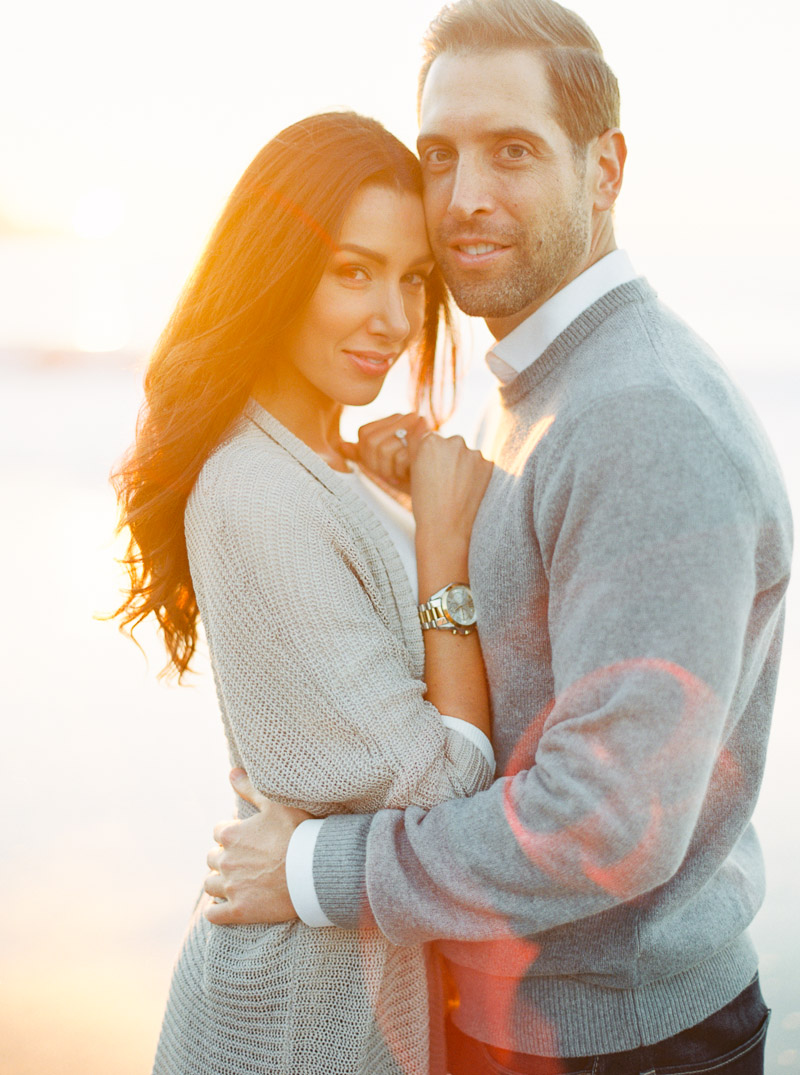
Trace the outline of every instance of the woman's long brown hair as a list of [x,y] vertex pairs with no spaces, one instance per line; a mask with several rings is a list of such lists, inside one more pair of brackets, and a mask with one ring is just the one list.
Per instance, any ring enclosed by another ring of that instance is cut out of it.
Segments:
[[[415,156],[376,121],[349,113],[328,113],[307,118],[281,132],[260,151],[235,187],[151,357],[145,379],[145,400],[139,416],[134,444],[111,477],[120,505],[119,532],[128,530],[129,540],[123,563],[129,576],[125,599],[115,614],[129,634],[151,613],[156,617],[169,657],[164,673],[176,672],[180,680],[196,650],[198,609],[188,563],[183,522],[187,498],[205,461],[239,417],[254,386],[286,328],[299,315],[317,287],[354,194],[367,183],[421,194],[421,172]],[[435,271],[428,285],[423,333],[412,357],[416,404],[435,414],[436,383],[455,384],[455,350],[448,332],[444,376],[434,379],[434,360],[440,323],[450,326],[442,280]]]

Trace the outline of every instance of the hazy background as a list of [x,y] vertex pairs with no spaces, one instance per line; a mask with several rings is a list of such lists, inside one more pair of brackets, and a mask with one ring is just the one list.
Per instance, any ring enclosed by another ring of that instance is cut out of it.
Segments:
[[[2,776],[0,794],[4,908],[0,924],[0,1073],[131,1075],[149,1070],[174,955],[201,881],[213,823],[230,812],[226,755],[207,673],[180,690],[155,683],[162,657],[150,634],[142,634],[149,661],[93,614],[114,607],[119,583],[112,533],[115,514],[106,474],[131,437],[140,394],[141,365],[227,193],[255,152],[284,125],[311,112],[347,106],[375,116],[412,145],[415,135],[414,95],[419,39],[439,0],[277,3],[143,0],[133,8],[86,0],[67,4],[32,0],[5,12],[0,62],[0,559],[4,569],[0,648],[4,660]],[[576,6],[599,35],[621,82],[630,158],[617,220],[620,241],[668,302],[709,339],[756,406],[773,438],[795,505],[800,504],[800,385],[797,337],[798,168],[796,56],[798,6],[778,0],[675,0],[667,6],[627,0],[584,0]],[[768,863],[769,897],[756,925],[765,995],[774,1008],[767,1071],[800,1072],[800,930],[797,919],[797,784],[800,614],[790,605],[782,680],[768,771],[757,820]],[[472,360],[456,428],[467,428],[490,385],[480,363],[486,332],[478,325],[465,331],[465,351]],[[379,408],[402,406],[401,371],[387,389]]]

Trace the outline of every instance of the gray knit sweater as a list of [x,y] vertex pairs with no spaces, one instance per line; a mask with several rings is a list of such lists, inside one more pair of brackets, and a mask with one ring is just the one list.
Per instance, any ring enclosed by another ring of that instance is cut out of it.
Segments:
[[[253,404],[233,435],[205,464],[190,498],[185,523],[192,576],[209,645],[232,764],[245,766],[254,785],[268,796],[319,815],[418,805],[423,808],[490,786],[492,774],[482,752],[456,730],[446,730],[436,709],[423,700],[424,649],[414,596],[396,549],[380,522],[349,484],[259,406]],[[421,947],[396,947],[375,930],[312,929],[301,923],[273,926],[218,927],[204,919],[205,896],[197,907],[175,969],[155,1065],[157,1075],[422,1075],[441,1070],[441,1058],[429,1049],[428,965]],[[253,810],[240,800],[240,817]]]
[[502,779],[471,800],[362,818],[330,818],[321,829],[313,865],[321,906],[332,921],[348,927],[365,911],[363,891],[380,929],[396,944],[440,938],[461,995],[455,1021],[467,1033],[498,1046],[548,1055],[583,1055],[623,1050],[664,1039],[719,1009],[747,985],[757,966],[746,931],[763,897],[761,853],[750,820],[761,779],[777,676],[790,557],[791,519],[782,479],[765,437],[754,416],[702,342],[639,280],[614,289],[577,318],[537,361],[501,391],[502,409],[493,477],[473,532],[470,567],[492,696],[495,747]]

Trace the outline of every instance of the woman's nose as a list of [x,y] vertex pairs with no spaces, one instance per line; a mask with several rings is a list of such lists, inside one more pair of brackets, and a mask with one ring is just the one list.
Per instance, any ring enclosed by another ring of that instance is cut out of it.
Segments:
[[387,286],[382,292],[379,306],[376,310],[371,320],[371,329],[377,334],[382,335],[391,340],[402,341],[409,335],[410,325],[405,306],[404,294],[399,286]]

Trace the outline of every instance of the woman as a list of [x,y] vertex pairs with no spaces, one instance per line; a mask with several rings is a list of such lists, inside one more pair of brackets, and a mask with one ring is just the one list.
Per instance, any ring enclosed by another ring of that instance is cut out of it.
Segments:
[[[417,533],[408,514],[347,464],[338,429],[342,407],[373,401],[393,362],[412,344],[419,402],[432,391],[434,353],[444,297],[425,233],[418,162],[376,122],[348,114],[314,116],[285,130],[262,150],[239,181],[150,363],[136,443],[116,478],[122,508],[121,525],[130,528],[130,592],[119,614],[132,626],[152,612],[161,626],[172,669],[184,673],[196,648],[198,612],[205,627],[232,763],[243,766],[260,792],[318,815],[434,803],[486,787],[493,775],[486,689],[477,636],[468,626],[422,631],[417,607],[449,584],[466,580],[469,533],[492,467],[460,441],[428,436],[415,416],[389,418],[372,431],[371,448],[390,458],[399,480],[409,476]],[[154,1070],[171,1075],[428,1073],[441,1067],[429,1040],[428,975],[424,951],[391,946],[376,930],[352,932],[303,925],[215,927],[205,919],[206,896],[198,903],[175,972]]]

